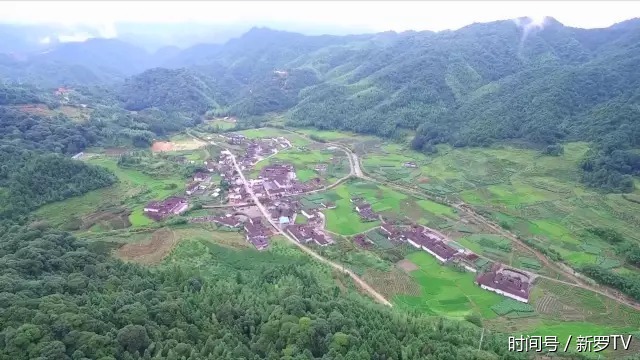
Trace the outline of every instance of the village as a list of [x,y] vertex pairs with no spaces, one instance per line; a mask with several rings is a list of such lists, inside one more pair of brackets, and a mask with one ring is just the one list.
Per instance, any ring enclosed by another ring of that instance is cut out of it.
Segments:
[[[216,159],[209,159],[204,162],[202,171],[197,171],[186,186],[185,196],[172,196],[160,201],[153,201],[144,206],[144,214],[153,220],[160,221],[168,217],[185,213],[189,209],[190,198],[206,193],[215,198],[224,197],[225,206],[218,208],[225,213],[188,218],[191,223],[212,223],[220,227],[244,232],[244,238],[258,250],[264,250],[269,247],[271,238],[279,232],[270,225],[274,224],[300,244],[324,247],[336,243],[331,234],[325,230],[326,219],[323,211],[337,207],[333,202],[325,201],[314,203],[305,200],[301,195],[320,190],[327,185],[319,176],[304,182],[298,180],[294,166],[286,163],[272,163],[262,167],[257,178],[247,180],[247,185],[258,200],[267,210],[270,217],[266,222],[234,165],[231,151],[224,149]],[[454,266],[476,274],[476,284],[482,288],[524,303],[529,301],[530,286],[533,280],[532,274],[509,268],[497,262],[479,272],[475,261],[480,257],[467,249],[455,248],[449,245],[449,241],[443,234],[420,224],[392,224],[376,213],[363,197],[349,198],[353,210],[363,222],[382,221],[377,231],[391,242],[397,244],[405,243],[429,254],[446,266]],[[292,148],[292,144],[284,137],[258,140],[246,138],[238,134],[229,134],[226,141],[231,145],[243,145],[246,152],[237,158],[239,169],[248,171],[254,169],[258,163],[283,150]],[[374,244],[361,233],[351,239],[363,248],[369,248]],[[222,180],[220,184],[212,183],[212,173],[219,174]],[[303,221],[297,221],[297,217],[304,217]]]

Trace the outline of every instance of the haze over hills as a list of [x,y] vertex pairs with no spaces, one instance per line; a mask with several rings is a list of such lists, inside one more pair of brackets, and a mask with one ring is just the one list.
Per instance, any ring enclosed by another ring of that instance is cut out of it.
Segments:
[[[518,140],[542,149],[569,140],[588,140],[601,145],[585,163],[585,182],[611,191],[628,191],[634,187],[630,176],[639,172],[637,154],[629,149],[638,148],[637,93],[640,79],[635,69],[639,61],[640,19],[629,20],[604,29],[582,29],[567,27],[550,17],[541,24],[523,18],[513,20],[474,24],[455,31],[386,33],[340,36],[331,35],[311,36],[265,28],[255,28],[222,44],[199,44],[183,50],[170,46],[153,53],[118,39],[93,39],[83,42],[59,44],[44,52],[33,53],[22,58],[5,55],[0,63],[0,74],[6,81],[36,84],[45,87],[109,84],[118,91],[127,108],[140,110],[155,107],[168,111],[206,113],[245,117],[260,116],[272,111],[288,111],[288,124],[326,129],[341,129],[402,139],[409,130],[417,132],[412,145],[419,150],[433,153],[440,142],[459,146],[484,146],[500,141]],[[171,71],[148,70],[156,67],[187,70]]]
[[[602,29],[571,28],[549,17],[542,23],[528,18],[471,24],[455,31],[370,32],[348,29],[273,30],[286,27],[200,26],[184,27],[180,24],[121,24],[116,27],[0,26],[0,324],[0,359],[359,359],[525,359],[530,354],[509,351],[506,335],[557,335],[564,342],[568,335],[640,334],[640,192],[637,188],[640,169],[640,20],[634,19]],[[608,349],[602,356],[622,358]]]

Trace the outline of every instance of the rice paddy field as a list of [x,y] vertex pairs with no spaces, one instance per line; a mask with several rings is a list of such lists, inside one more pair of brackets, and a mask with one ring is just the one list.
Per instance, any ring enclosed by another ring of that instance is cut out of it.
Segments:
[[351,235],[363,232],[379,225],[379,221],[369,222],[362,222],[359,217],[349,199],[359,197],[370,203],[373,211],[385,217],[402,222],[413,221],[440,229],[444,229],[451,226],[457,216],[452,208],[411,196],[382,185],[360,180],[350,180],[329,191],[339,200],[336,201],[337,208],[324,212],[327,216],[327,228],[331,231],[343,235]]
[[443,266],[432,256],[425,252],[421,251],[408,255],[406,259],[418,266],[418,270],[413,271],[409,274],[421,288],[419,296],[398,295],[392,300],[401,307],[434,315],[442,315],[457,318],[461,318],[474,312],[479,314],[485,319],[491,319],[499,316],[491,309],[505,299],[499,295],[482,289],[474,284],[474,274],[466,272],[460,272],[450,267]]
[[[558,157],[542,155],[536,151],[510,147],[455,149],[444,146],[440,147],[437,155],[429,156],[412,151],[400,144],[384,144],[363,156],[362,161],[366,172],[377,178],[419,189],[431,194],[461,200],[488,214],[497,222],[524,238],[528,238],[560,253],[567,262],[574,267],[606,261],[613,268],[622,262],[610,245],[584,230],[591,227],[613,228],[629,239],[640,241],[640,204],[629,200],[639,196],[640,190],[633,194],[601,194],[582,186],[579,180],[579,162],[589,148],[587,143],[570,143],[565,145],[565,153]],[[402,165],[406,162],[414,162],[418,167],[408,168]]]

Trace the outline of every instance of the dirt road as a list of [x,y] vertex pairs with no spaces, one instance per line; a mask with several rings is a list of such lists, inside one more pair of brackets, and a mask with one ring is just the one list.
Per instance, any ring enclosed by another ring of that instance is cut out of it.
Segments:
[[530,250],[544,265],[562,274],[574,282],[573,283],[544,276],[540,276],[550,280],[568,285],[582,288],[594,292],[631,307],[640,311],[640,305],[632,299],[617,292],[613,294],[615,290],[602,286],[596,287],[589,284],[569,270],[552,261],[547,257],[536,249],[529,246],[512,233],[508,231],[474,211],[471,207],[463,203],[453,203],[449,201],[444,201],[440,198],[437,199],[427,194],[399,185],[378,180],[365,175],[360,166],[360,162],[358,156],[346,147],[341,146],[339,147],[348,153],[352,164],[352,171],[356,176],[366,180],[382,184],[389,187],[394,188],[403,192],[421,196],[439,202],[443,202],[452,207],[465,214],[499,234],[506,237],[525,248]]
[[268,212],[253,192],[240,168],[237,163],[234,155],[228,150],[230,154],[236,170],[241,178],[248,193],[249,193],[260,210],[263,216],[272,226],[279,233],[296,246],[306,253],[319,261],[328,265],[348,275],[355,281],[358,286],[369,294],[378,302],[391,307],[393,305],[372,287],[364,281],[352,271],[339,264],[325,258],[303,245],[299,243],[288,234],[283,231],[271,218]]

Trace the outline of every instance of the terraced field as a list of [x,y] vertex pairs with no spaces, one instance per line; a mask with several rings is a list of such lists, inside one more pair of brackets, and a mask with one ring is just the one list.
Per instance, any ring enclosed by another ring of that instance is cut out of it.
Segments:
[[[438,154],[429,156],[411,151],[403,145],[391,144],[383,145],[363,157],[363,164],[366,171],[376,177],[453,199],[458,198],[490,216],[498,223],[524,238],[529,238],[543,246],[557,252],[570,264],[577,267],[587,264],[602,264],[606,256],[606,265],[611,268],[621,265],[623,259],[616,255],[611,245],[584,231],[591,227],[613,228],[631,240],[640,241],[640,203],[629,200],[640,193],[623,195],[616,194],[602,195],[584,187],[579,181],[579,163],[588,149],[588,143],[570,143],[565,145],[565,154],[557,157],[542,155],[538,152],[513,147],[457,149],[441,146]],[[416,163],[417,168],[407,168],[402,165],[408,161]],[[386,174],[402,174],[402,176],[387,176]]]

